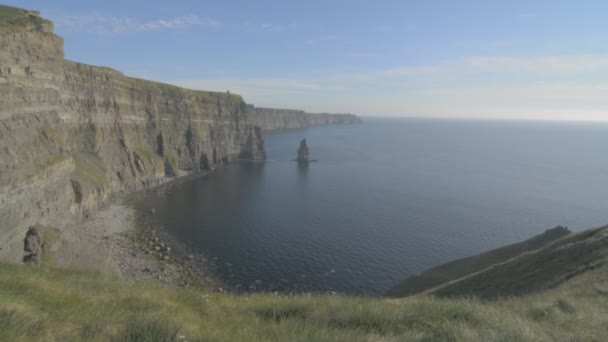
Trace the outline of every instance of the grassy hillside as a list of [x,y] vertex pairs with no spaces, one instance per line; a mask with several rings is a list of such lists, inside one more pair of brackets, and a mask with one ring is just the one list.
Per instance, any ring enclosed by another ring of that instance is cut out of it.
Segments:
[[4,5],[0,5],[0,21],[10,19],[16,17],[23,17],[27,15],[25,10],[18,8]]
[[568,280],[559,287],[542,293],[515,299],[486,302],[470,299],[437,299],[421,296],[390,300],[335,296],[302,296],[290,297],[267,295],[239,296],[204,292],[192,289],[171,289],[152,284],[122,282],[98,274],[0,264],[0,341],[181,341],[447,341],[451,340],[478,341],[608,340],[608,269],[600,267]]
[[464,258],[449,262],[410,277],[405,280],[387,292],[385,296],[392,297],[403,297],[419,293],[449,282],[483,270],[495,264],[504,262],[525,252],[536,250],[570,234],[569,229],[562,227],[556,227],[525,241],[498,248],[475,256]]
[[23,9],[18,8],[4,5],[0,5],[0,25],[5,26],[9,26],[14,25],[18,26],[33,22],[38,22],[42,20],[37,14],[37,12],[28,11]]
[[536,292],[554,287],[575,276],[603,266],[608,258],[608,226],[600,228],[592,229],[560,239],[544,248],[523,254],[507,261],[499,263],[481,271],[431,290],[432,294],[443,297],[475,296],[479,298],[490,299],[500,297],[517,296]]

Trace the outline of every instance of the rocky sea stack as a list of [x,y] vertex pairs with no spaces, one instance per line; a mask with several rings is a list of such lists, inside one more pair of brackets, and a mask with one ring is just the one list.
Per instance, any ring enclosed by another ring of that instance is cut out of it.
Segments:
[[297,159],[298,163],[306,163],[310,162],[310,154],[309,149],[307,145],[306,139],[303,139],[300,143],[300,145],[297,152],[298,156]]

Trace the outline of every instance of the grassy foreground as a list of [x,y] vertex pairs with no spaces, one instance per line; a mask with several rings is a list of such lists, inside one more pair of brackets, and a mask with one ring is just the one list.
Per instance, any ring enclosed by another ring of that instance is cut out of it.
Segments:
[[572,278],[558,288],[530,296],[515,299],[486,302],[470,299],[439,299],[417,296],[401,299],[380,299],[334,296],[302,296],[290,297],[267,295],[240,296],[207,292],[191,289],[172,289],[153,284],[124,282],[93,273],[0,264],[0,341],[290,341],[447,341],[451,340],[474,341],[593,341],[608,341],[608,269],[601,267]]

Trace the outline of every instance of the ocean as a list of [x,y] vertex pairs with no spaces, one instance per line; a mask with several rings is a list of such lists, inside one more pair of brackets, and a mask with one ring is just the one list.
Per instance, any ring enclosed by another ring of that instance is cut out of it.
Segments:
[[[289,293],[312,292],[334,292],[355,295],[380,295],[406,277],[442,263],[526,239],[559,225],[568,226],[572,231],[608,224],[608,123],[470,120],[393,119],[363,118],[364,124],[327,126],[265,134],[268,161],[264,163],[234,163],[206,176],[176,185],[145,203],[155,208],[154,222],[165,227],[171,237],[215,262],[217,275],[228,289]],[[312,158],[319,160],[306,166],[292,162],[302,138],[307,139]]]

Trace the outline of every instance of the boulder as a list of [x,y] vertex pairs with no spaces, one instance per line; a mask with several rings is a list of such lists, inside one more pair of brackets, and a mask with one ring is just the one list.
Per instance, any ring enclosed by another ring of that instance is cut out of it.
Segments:
[[30,227],[27,232],[24,241],[24,251],[23,262],[27,264],[40,265],[42,255],[43,247],[43,240],[41,235],[36,227]]

